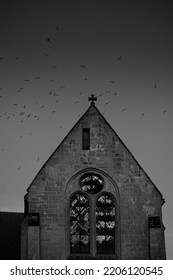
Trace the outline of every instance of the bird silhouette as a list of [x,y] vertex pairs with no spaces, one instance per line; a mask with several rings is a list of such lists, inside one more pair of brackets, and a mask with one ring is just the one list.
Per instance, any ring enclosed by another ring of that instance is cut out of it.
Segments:
[[39,108],[41,109],[45,107],[45,105],[43,105]]
[[0,98],[3,98],[2,94],[1,96],[0,94]]
[[110,90],[106,90],[106,93],[110,93],[111,91]]
[[25,79],[24,82],[29,82],[29,79]]
[[59,28],[59,25],[57,25],[56,29],[58,32]]
[[49,36],[46,40],[47,42],[51,43],[52,42]]
[[36,76],[35,79],[39,80],[39,76]]
[[51,67],[56,68],[57,68],[57,65],[54,65]]
[[79,101],[75,101],[74,104],[80,103],[79,102]]
[[58,88],[60,89],[65,88],[65,85],[63,85]]
[[21,170],[21,167],[18,167],[18,170]]
[[157,86],[155,82],[154,88],[158,87]]
[[38,121],[39,120],[39,116],[35,115],[34,118],[35,119]]
[[3,60],[5,59],[2,57],[0,57],[0,62]]
[[54,111],[53,109],[52,114],[56,113],[55,109]]
[[86,68],[86,65],[85,64],[81,64],[80,67],[82,68]]
[[163,113],[163,115],[165,115],[167,111],[168,110],[164,110]]
[[115,81],[113,80],[111,80],[108,82],[114,84]]
[[49,56],[49,54],[47,53],[42,54],[45,56]]
[[127,110],[128,109],[124,108],[120,111],[124,112],[127,111]]
[[145,113],[144,111],[141,115],[143,117]]
[[56,81],[52,79],[48,82],[52,83],[50,82],[54,82]]
[[117,91],[116,92],[115,90],[114,95],[117,95]]
[[120,55],[118,58],[119,62],[122,58]]
[[87,81],[87,77],[85,78],[82,79],[86,81]]

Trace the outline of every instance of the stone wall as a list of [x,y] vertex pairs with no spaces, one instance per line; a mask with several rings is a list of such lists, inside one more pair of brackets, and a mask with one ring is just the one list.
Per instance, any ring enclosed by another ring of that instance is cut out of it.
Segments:
[[[68,211],[69,195],[79,187],[74,179],[85,171],[94,170],[105,177],[105,188],[116,196],[118,205],[116,209],[119,209],[117,222],[118,232],[117,231],[118,239],[117,258],[124,259],[148,259],[152,255],[155,259],[156,254],[150,253],[150,232],[148,226],[148,217],[153,216],[159,216],[162,223],[161,207],[163,203],[162,195],[143,170],[123,143],[104,118],[99,112],[95,106],[91,106],[69,133],[44,165],[33,181],[28,189],[28,212],[40,213],[40,259],[64,259],[68,258],[68,237],[69,226],[67,217]],[[82,128],[90,128],[90,150],[82,150]],[[160,259],[165,259],[165,252],[163,248],[164,241],[163,226],[160,233],[154,242],[157,244],[157,252],[162,247]],[[154,251],[154,244],[151,250]]]

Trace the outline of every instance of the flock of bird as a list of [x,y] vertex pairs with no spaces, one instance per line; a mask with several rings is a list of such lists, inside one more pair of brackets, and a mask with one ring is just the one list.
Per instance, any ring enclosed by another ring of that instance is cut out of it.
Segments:
[[[16,107],[20,110],[18,112],[14,112],[9,114],[7,111],[3,113],[1,111],[0,116],[0,120],[5,118],[5,119],[9,120],[17,116],[21,116],[20,122],[22,123],[27,119],[31,119],[31,118],[36,121],[39,121],[40,117],[40,110],[46,109],[47,105],[43,104],[39,104],[38,100],[34,103],[37,107],[37,113],[28,112],[28,105],[26,104],[21,104],[16,102],[11,104],[12,108]],[[56,92],[52,89],[51,89],[47,92],[48,96],[55,98],[55,102],[56,104],[60,102],[62,90],[63,90],[67,87],[63,84],[58,86],[58,92]],[[106,98],[112,96],[116,96],[118,95],[117,88],[112,90],[111,86],[111,89],[107,89],[106,91],[99,94],[95,97],[100,98],[106,95]],[[25,86],[22,85],[17,89],[16,94],[19,95],[23,95],[25,92]],[[4,89],[0,87],[0,93],[3,92],[0,95],[0,104],[4,98],[5,100],[5,95],[3,95]],[[53,40],[54,41],[51,37],[47,37],[44,41],[48,44],[53,44]],[[86,64],[83,63],[78,66],[85,71],[83,73],[85,75],[87,67]],[[5,62],[5,58],[4,57],[0,57],[0,67],[2,67]],[[116,81],[112,79],[106,82],[113,86],[115,85],[116,87]],[[23,81],[25,85],[30,83],[32,79],[25,78]],[[111,100],[107,100],[103,107],[103,108],[107,107],[110,103],[111,105]],[[56,84],[56,83],[55,79],[50,79],[48,84]],[[41,79],[39,74],[38,76],[34,76],[34,80],[40,81],[39,80]],[[51,112],[52,116],[58,112],[54,109],[52,109]],[[43,56],[49,57],[49,53],[44,51]],[[86,82],[88,81],[88,77],[86,76],[81,79]],[[76,100],[75,100],[73,104],[77,104],[80,103],[80,99]],[[129,109],[125,108],[122,108],[121,111],[122,113],[127,111]],[[116,57],[119,62],[122,60],[122,56]],[[142,112],[141,115],[142,119],[145,116],[146,112]],[[165,115],[168,111],[169,110],[163,110],[163,115]],[[81,90],[78,97],[82,96],[83,92]],[[55,31],[59,31],[59,25],[58,24]],[[57,68],[57,64],[55,64],[51,66],[54,68]],[[20,57],[16,56],[16,60],[20,60]],[[154,86],[155,90],[157,87],[156,83],[155,82]],[[3,148],[1,148],[1,152],[2,151],[6,150]],[[38,156],[37,161],[41,160]],[[22,169],[18,166],[18,170]],[[29,135],[32,135],[32,132],[30,132]],[[81,117],[79,113],[78,118]],[[105,112],[102,113],[105,114]],[[59,127],[62,128],[62,126]],[[22,138],[22,136],[19,137]]]

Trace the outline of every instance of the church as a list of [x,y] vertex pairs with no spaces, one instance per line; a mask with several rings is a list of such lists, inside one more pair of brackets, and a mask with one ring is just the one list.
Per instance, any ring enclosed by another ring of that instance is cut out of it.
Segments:
[[89,98],[90,106],[66,136],[42,167],[26,191],[24,213],[21,224],[21,259],[25,260],[29,259],[70,260],[104,259],[111,260],[136,260],[141,259],[162,260],[166,259],[165,238],[162,216],[163,196],[149,177],[95,105],[97,98],[92,94]]

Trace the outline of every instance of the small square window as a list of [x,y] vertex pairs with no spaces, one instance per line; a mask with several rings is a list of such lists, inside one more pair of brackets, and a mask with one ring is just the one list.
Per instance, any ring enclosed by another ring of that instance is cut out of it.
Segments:
[[82,139],[82,146],[83,150],[89,150],[90,148],[90,128],[83,128]]

